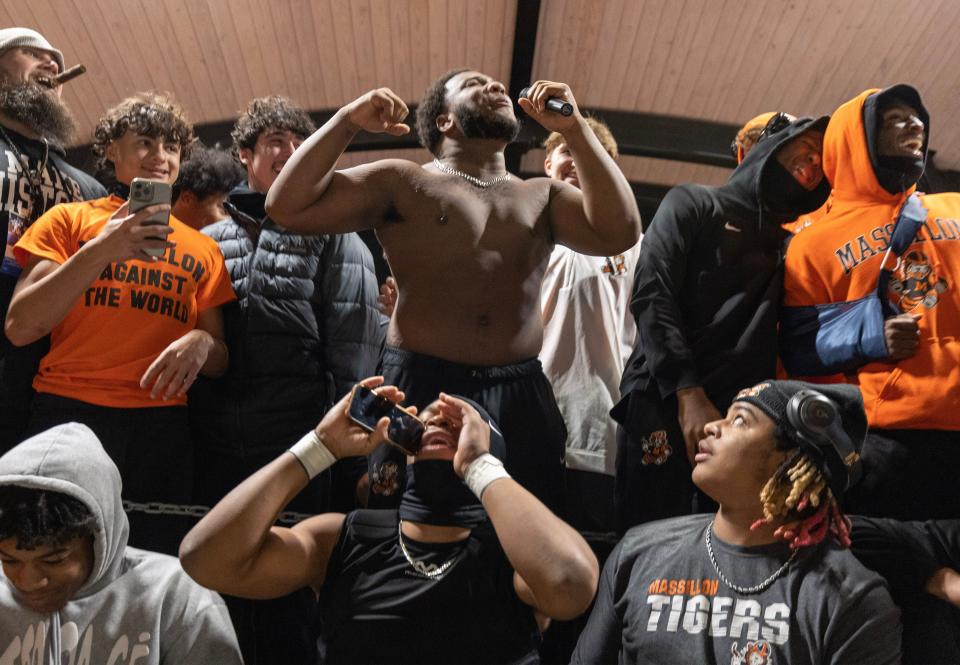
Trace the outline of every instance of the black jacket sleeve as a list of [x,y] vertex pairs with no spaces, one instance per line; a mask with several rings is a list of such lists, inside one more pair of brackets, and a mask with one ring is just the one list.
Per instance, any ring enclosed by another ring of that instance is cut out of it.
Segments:
[[373,261],[368,249],[355,233],[331,236],[324,248],[322,262],[325,268],[320,284],[324,291],[322,316],[324,337],[323,342],[324,364],[333,377],[336,394],[330,397],[333,402],[339,399],[360,380],[375,374],[383,348],[384,334],[378,300],[379,293]]
[[957,567],[960,562],[960,520],[947,520],[924,522],[914,522],[851,516],[852,527],[851,536],[853,553],[864,565],[883,576],[895,593],[916,593],[924,591],[926,583],[935,570],[944,566]]
[[923,532],[928,538],[940,567],[949,567],[960,570],[960,519],[945,519],[943,520],[932,520],[922,523]]
[[684,325],[679,303],[688,268],[688,262],[700,225],[702,215],[689,191],[683,187],[674,187],[665,197],[645,234],[637,267],[631,310],[636,320],[641,344],[649,371],[663,398],[681,389],[699,385],[700,381],[692,352],[684,335]]

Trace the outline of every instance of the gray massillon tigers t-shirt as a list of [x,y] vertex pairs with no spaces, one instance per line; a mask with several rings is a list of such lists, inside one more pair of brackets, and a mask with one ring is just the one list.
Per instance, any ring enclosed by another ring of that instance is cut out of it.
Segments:
[[[727,587],[712,565],[704,541],[713,515],[696,515],[650,523],[630,529],[609,558],[601,576],[596,602],[571,661],[576,664],[691,663],[725,665],[759,665],[896,664],[901,662],[900,615],[881,577],[862,566],[851,553],[830,542],[802,550],[782,575],[761,593],[745,596]],[[713,549],[724,576],[735,585],[748,588],[765,580],[788,560],[791,551],[784,543],[746,548],[727,544],[712,536]]]

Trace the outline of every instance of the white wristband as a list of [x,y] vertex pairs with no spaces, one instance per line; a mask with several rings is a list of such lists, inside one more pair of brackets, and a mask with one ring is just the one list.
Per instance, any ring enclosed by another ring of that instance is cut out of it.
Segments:
[[485,489],[493,482],[502,478],[511,478],[503,466],[502,462],[490,453],[485,453],[470,463],[464,477],[464,483],[480,500]]
[[311,430],[306,434],[288,450],[298,459],[311,480],[335,463],[337,459],[326,447],[321,441],[314,430]]

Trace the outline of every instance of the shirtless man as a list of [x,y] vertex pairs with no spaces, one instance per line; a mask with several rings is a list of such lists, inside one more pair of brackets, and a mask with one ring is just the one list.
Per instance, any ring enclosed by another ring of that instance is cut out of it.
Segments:
[[[334,164],[359,130],[403,135],[411,130],[403,121],[409,111],[403,101],[387,87],[373,90],[345,106],[298,149],[281,171],[267,197],[267,213],[280,224],[302,233],[344,233],[373,227],[386,251],[400,291],[388,334],[382,369],[388,381],[404,390],[409,401],[423,408],[441,389],[462,394],[482,404],[500,424],[508,441],[507,466],[513,476],[555,511],[562,505],[565,429],[550,386],[537,360],[543,332],[539,311],[540,282],[554,242],[589,255],[615,255],[633,246],[640,236],[640,217],[629,183],[581,117],[570,89],[563,83],[537,81],[519,105],[547,130],[561,132],[578,166],[581,188],[549,178],[519,179],[506,172],[503,150],[516,136],[519,125],[503,84],[481,73],[467,70],[446,73],[427,90],[417,110],[417,128],[421,142],[437,159],[424,167],[405,160],[384,160],[337,172]],[[371,505],[384,505],[380,498],[396,499],[403,458],[387,460],[382,448],[371,457]],[[574,106],[569,118],[545,109],[548,97],[562,98]]]

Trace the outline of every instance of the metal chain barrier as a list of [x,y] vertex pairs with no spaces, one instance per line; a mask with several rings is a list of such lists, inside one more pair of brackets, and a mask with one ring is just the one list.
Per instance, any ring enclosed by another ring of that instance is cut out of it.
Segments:
[[[212,508],[201,505],[186,505],[157,502],[140,503],[124,500],[123,505],[125,512],[135,512],[153,515],[165,515],[198,518],[205,516]],[[276,522],[283,525],[293,525],[306,519],[315,516],[314,514],[301,513],[293,511],[283,511],[278,517]]]

